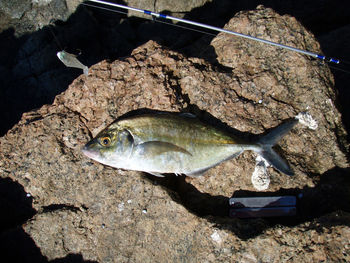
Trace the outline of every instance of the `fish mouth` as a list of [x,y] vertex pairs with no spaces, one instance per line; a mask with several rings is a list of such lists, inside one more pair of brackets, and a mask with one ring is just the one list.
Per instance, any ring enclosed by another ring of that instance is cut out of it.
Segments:
[[84,155],[92,159],[96,159],[100,156],[99,151],[93,150],[86,145],[85,144],[81,150]]

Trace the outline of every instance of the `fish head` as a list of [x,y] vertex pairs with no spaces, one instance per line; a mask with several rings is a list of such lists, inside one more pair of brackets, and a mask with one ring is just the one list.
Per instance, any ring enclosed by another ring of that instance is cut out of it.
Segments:
[[57,56],[60,60],[64,59],[64,51],[59,51],[58,53],[57,51]]
[[119,168],[121,162],[125,161],[131,153],[133,148],[134,140],[132,134],[126,129],[124,129],[112,124],[112,125],[101,132],[93,139],[86,144],[82,149],[82,152],[88,157],[94,160],[99,162],[110,166]]

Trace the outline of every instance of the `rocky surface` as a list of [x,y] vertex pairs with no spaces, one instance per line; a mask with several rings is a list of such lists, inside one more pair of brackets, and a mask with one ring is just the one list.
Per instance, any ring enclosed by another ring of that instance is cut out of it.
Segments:
[[78,0],[70,0],[68,1],[62,0],[10,0],[8,1],[0,1],[0,12],[2,16],[0,24],[0,32],[9,28],[15,28],[15,36],[20,36],[26,33],[35,31],[40,29],[47,25],[48,25],[57,20],[67,20],[70,15],[75,11],[78,5],[82,1]]
[[[15,28],[15,35],[20,36],[26,33],[36,31],[59,20],[66,21],[76,10],[79,4],[83,2],[82,0],[9,0],[9,1],[0,1],[0,13],[4,16],[0,20],[0,32],[12,27]],[[138,1],[130,0],[123,3],[126,5],[131,6],[136,8],[145,9],[157,12],[166,12],[173,15],[182,16],[191,11],[192,9],[200,7],[211,1],[205,0],[187,0],[170,2],[165,0],[158,0]],[[130,11],[124,11],[130,16],[139,15],[141,14]],[[87,1],[86,4],[93,5],[95,4]],[[144,17],[150,18],[145,15]]]
[[[204,4],[212,2],[211,0],[190,0],[178,1],[156,0],[149,0],[140,2],[136,0],[128,0],[124,2],[129,6],[141,9],[149,10],[155,12],[160,12],[167,13],[171,15],[176,15],[176,17],[183,17],[187,13],[191,11],[195,8],[202,7]],[[128,15],[135,15],[135,12],[129,10]],[[149,18],[150,16],[144,15],[145,18]],[[136,16],[140,16],[139,12]]]
[[[215,53],[207,54],[209,58],[215,58],[223,65],[214,66],[199,58],[187,57],[151,41],[134,50],[131,56],[111,62],[103,61],[91,67],[89,76],[80,75],[52,104],[24,114],[22,118],[0,141],[0,173],[3,178],[8,178],[22,185],[37,213],[22,226],[24,230],[40,249],[43,256],[52,260],[78,255],[85,260],[100,262],[181,262],[313,262],[317,261],[345,262],[350,260],[349,228],[350,192],[344,185],[349,185],[348,172],[346,133],[342,125],[341,116],[334,104],[333,78],[328,68],[307,57],[248,42],[220,35],[212,41]],[[193,112],[205,121],[236,133],[262,133],[301,112],[307,112],[317,124],[316,130],[300,124],[280,142],[278,150],[287,158],[296,173],[295,177],[287,177],[270,168],[271,182],[268,190],[260,194],[252,187],[251,178],[255,165],[255,154],[247,152],[210,170],[205,176],[197,178],[174,177],[158,178],[137,172],[114,169],[92,161],[82,155],[80,147],[116,118],[132,111],[142,112],[150,109],[177,112]],[[227,24],[227,28],[243,30],[272,40],[278,28],[280,42],[301,47],[319,48],[314,38],[293,18],[278,15],[270,9],[260,7],[255,11],[241,12]],[[298,216],[294,218],[257,219],[244,220],[228,218],[228,199],[231,195],[238,196],[272,195],[289,194],[299,195]],[[291,36],[282,37],[286,31]]]
[[[84,5],[78,5],[82,0],[13,0],[0,2],[0,87],[0,117],[2,121],[0,125],[0,136],[4,135],[13,125],[19,121],[23,113],[53,102],[55,96],[65,90],[70,83],[81,74],[79,70],[66,69],[56,56],[56,52],[64,49],[71,53],[80,54],[79,59],[89,66],[105,59],[113,61],[117,58],[129,56],[132,50],[151,39],[156,40],[164,45],[188,55],[208,59],[206,54],[213,50],[210,45],[213,35],[207,35],[180,27],[175,27],[148,19],[141,19],[130,13],[126,16],[119,13],[91,7]],[[265,5],[273,8],[279,14],[289,14],[293,16],[320,39],[325,54],[347,60],[347,52],[346,37],[343,33],[335,39],[329,32],[340,27],[348,24],[348,4],[343,1],[325,0],[315,6],[312,0],[282,1],[265,1]],[[142,1],[143,5],[138,1],[124,1],[129,5],[156,11],[216,26],[223,27],[236,12],[243,10],[254,10],[259,1],[232,1],[228,0],[212,1],[176,1],[176,5],[168,1],[158,0],[156,1]],[[339,70],[332,70],[336,80],[336,88],[341,92],[340,103],[346,104],[349,97],[347,90],[343,83],[347,83],[347,75],[338,77]],[[345,125],[350,126],[347,121],[350,116],[346,107],[343,107]]]
[[[1,1],[0,6],[0,48],[1,52],[0,65],[0,116],[3,121],[0,124],[0,135],[4,135],[20,118],[23,113],[48,103],[52,103],[55,96],[65,90],[74,79],[78,77],[80,71],[66,68],[56,57],[56,53],[64,49],[73,54],[82,54],[78,57],[83,63],[89,66],[105,59],[113,60],[118,57],[128,56],[134,48],[152,38],[161,39],[160,35],[173,44],[177,42],[188,44],[188,39],[192,37],[192,33],[177,29],[168,25],[157,23],[148,19],[135,18],[131,13],[129,17],[117,13],[83,5],[77,6],[82,1],[51,0],[53,1]],[[156,1],[161,7],[175,12],[183,10],[184,3],[189,8],[188,1],[176,1],[176,5],[166,6],[164,1]],[[154,6],[153,5],[141,7],[153,10]],[[195,8],[202,3],[194,1]],[[15,12],[19,13],[17,17],[11,14]]]

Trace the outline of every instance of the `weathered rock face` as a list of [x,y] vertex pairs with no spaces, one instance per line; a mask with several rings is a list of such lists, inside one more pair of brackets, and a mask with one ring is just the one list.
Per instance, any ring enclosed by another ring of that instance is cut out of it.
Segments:
[[8,1],[0,1],[0,12],[3,16],[0,20],[0,31],[7,29],[11,27],[15,28],[15,32],[16,36],[22,35],[22,34],[38,30],[56,20],[66,20],[75,10],[81,0],[70,0],[68,1],[62,0],[10,0]]
[[[132,56],[111,63],[103,61],[91,67],[88,77],[82,75],[71,84],[67,91],[56,97],[54,103],[23,115],[22,120],[0,140],[1,147],[0,158],[1,175],[19,182],[33,198],[33,206],[39,213],[23,226],[47,259],[61,258],[71,253],[80,254],[86,259],[101,262],[174,262],[277,262],[290,260],[294,262],[335,261],[350,261],[348,213],[343,212],[320,216],[338,209],[348,211],[350,192],[342,186],[343,169],[349,166],[344,152],[347,146],[343,138],[345,134],[339,114],[333,103],[335,97],[332,78],[328,69],[303,56],[219,35],[213,42],[219,62],[226,66],[217,68],[198,58],[187,58],[175,52],[167,50],[151,41],[133,51]],[[228,198],[236,191],[254,191],[250,178],[255,166],[255,154],[247,152],[210,170],[205,176],[193,179],[180,177],[156,178],[137,172],[114,169],[92,161],[82,155],[80,147],[116,118],[131,111],[145,109],[166,111],[191,111],[206,121],[224,126],[218,120],[242,132],[261,133],[302,112],[307,112],[317,124],[309,128],[300,124],[279,143],[280,150],[294,169],[296,176],[287,177],[270,168],[271,182],[269,190],[283,192],[283,187],[293,193],[303,193],[305,198],[300,201],[300,215],[294,220],[271,221],[261,219],[245,220],[225,218]],[[259,33],[265,38],[273,37],[267,32],[294,32],[293,37],[278,39],[283,43],[302,47],[319,48],[314,39],[292,18],[279,16],[268,9],[260,8],[254,12],[245,12],[232,19],[227,27],[241,23],[241,33],[246,29]],[[329,194],[337,193],[333,202],[329,200]],[[315,206],[321,208],[315,212]]]
[[[173,1],[159,0],[155,1],[153,0],[141,1],[143,2],[132,0],[127,0],[126,3],[129,6],[142,9],[150,10],[156,12],[162,12],[166,11],[177,15],[177,17],[182,16],[188,12],[189,12],[195,8],[203,6],[206,3],[212,1],[204,0],[195,0]],[[133,14],[132,10],[129,14]],[[144,16],[148,18],[150,17],[146,15]],[[138,16],[140,15],[139,13]]]
[[[38,30],[51,23],[60,20],[65,21],[76,9],[83,0],[9,0],[0,2],[0,12],[2,16],[0,20],[0,32],[11,27],[15,27],[15,34],[18,36],[30,32]],[[170,2],[165,0],[151,1],[138,1],[130,0],[125,2],[126,5],[137,8],[155,11],[156,12],[166,11],[177,16],[182,16],[193,9],[201,6],[210,1],[206,0],[186,0]],[[129,11],[130,12],[125,11],[130,16],[136,15],[140,17],[140,13]],[[93,5],[93,2],[87,4]],[[150,18],[145,15],[144,17]]]

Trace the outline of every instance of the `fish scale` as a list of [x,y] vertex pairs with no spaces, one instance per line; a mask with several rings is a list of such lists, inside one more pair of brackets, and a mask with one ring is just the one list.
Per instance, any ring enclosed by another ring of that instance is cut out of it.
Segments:
[[201,122],[196,118],[176,116],[167,116],[167,114],[159,114],[159,117],[155,118],[151,115],[147,115],[138,117],[136,123],[134,119],[123,120],[118,122],[118,126],[124,127],[130,130],[134,136],[140,137],[143,141],[152,140],[156,135],[162,139],[171,142],[175,142],[185,147],[188,142],[204,144],[234,144],[239,142],[239,140],[233,138],[233,136],[209,126]]
[[253,150],[259,154],[278,170],[288,175],[293,175],[292,171],[286,162],[273,151],[272,147],[281,138],[292,129],[298,121],[294,120],[283,123],[261,138],[251,142],[230,134],[215,127],[204,123],[195,117],[182,114],[159,113],[157,114],[146,114],[120,120],[112,124],[84,146],[83,153],[94,160],[113,167],[147,172],[159,176],[164,173],[185,174],[191,176],[200,175],[212,167],[226,160],[236,157],[245,150]]

